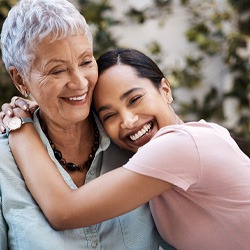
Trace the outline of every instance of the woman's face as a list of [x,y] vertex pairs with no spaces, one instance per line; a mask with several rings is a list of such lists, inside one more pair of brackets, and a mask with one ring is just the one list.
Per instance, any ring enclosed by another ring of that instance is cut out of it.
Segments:
[[168,103],[171,96],[171,92],[169,84],[165,78],[161,80],[162,85],[159,90],[153,85],[149,79],[145,78],[139,78],[136,74],[135,70],[129,66],[123,65],[116,65],[105,71],[100,75],[94,93],[94,103],[96,110],[105,129],[113,141],[120,146],[127,149],[135,152],[141,146],[149,141],[161,127],[172,124],[173,112]]
[[93,55],[92,47],[85,35],[76,35],[49,43],[48,38],[45,38],[36,49],[36,58],[32,66],[29,77],[26,83],[32,96],[37,102],[42,112],[43,117],[47,122],[50,120],[63,126],[82,121],[89,115],[93,92],[98,76],[97,65]]

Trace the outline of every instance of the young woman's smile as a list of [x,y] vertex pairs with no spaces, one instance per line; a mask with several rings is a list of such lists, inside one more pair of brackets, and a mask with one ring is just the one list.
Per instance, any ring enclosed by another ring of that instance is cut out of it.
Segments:
[[151,121],[144,123],[143,123],[139,126],[133,129],[133,131],[129,131],[127,135],[120,139],[122,140],[127,144],[127,148],[134,151],[136,150],[133,148],[137,148],[144,145],[145,144],[151,139],[158,130],[158,129],[155,125],[155,120],[151,120]]
[[168,83],[163,80],[161,88],[157,89],[149,79],[138,77],[135,70],[129,66],[123,65],[117,65],[106,70],[99,76],[98,83],[94,91],[94,104],[97,112],[104,127],[114,142],[129,150],[135,151],[150,140],[160,128],[171,123],[171,115],[163,115],[169,112],[167,99],[171,92]]

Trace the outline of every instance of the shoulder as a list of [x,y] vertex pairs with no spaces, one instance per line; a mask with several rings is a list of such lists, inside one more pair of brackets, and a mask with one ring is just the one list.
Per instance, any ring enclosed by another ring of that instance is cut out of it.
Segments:
[[158,131],[156,135],[146,144],[138,150],[136,154],[132,158],[134,164],[151,166],[155,168],[154,166],[160,166],[164,169],[185,169],[185,171],[194,171],[198,173],[201,167],[201,160],[202,156],[200,154],[204,152],[204,150],[200,150],[201,145],[200,141],[203,141],[202,136],[197,136],[196,125],[184,124],[179,125],[174,125],[164,127]]
[[161,128],[152,139],[149,143],[144,146],[145,147],[153,148],[151,147],[163,148],[160,146],[164,146],[165,151],[167,149],[173,153],[176,149],[180,153],[180,149],[191,150],[194,146],[196,149],[197,128],[197,124],[189,124],[183,123],[185,124],[176,125],[172,125]]
[[21,175],[17,166],[10,148],[7,135],[3,134],[1,135],[0,136],[0,163],[1,161],[0,168],[0,183],[5,182],[10,178],[11,178],[14,176],[18,176],[18,179]]
[[[9,157],[13,158],[9,145],[9,141],[7,136],[6,133],[4,134],[0,134],[0,155],[1,163],[5,162],[5,160]],[[2,163],[1,165],[3,165]]]
[[196,183],[199,179],[201,168],[199,151],[191,133],[183,126],[170,126],[160,129],[153,139],[138,150],[137,152],[124,167],[136,172],[163,180],[185,189],[185,190],[192,184]]
[[214,123],[210,123],[203,120],[198,121],[200,122],[190,122],[178,125],[173,125],[164,127],[158,131],[152,141],[162,140],[166,141],[171,142],[171,146],[180,145],[183,147],[188,146],[196,145],[198,148],[202,143],[206,143],[210,144],[214,140],[226,140],[231,138],[229,131],[225,128],[219,125]]

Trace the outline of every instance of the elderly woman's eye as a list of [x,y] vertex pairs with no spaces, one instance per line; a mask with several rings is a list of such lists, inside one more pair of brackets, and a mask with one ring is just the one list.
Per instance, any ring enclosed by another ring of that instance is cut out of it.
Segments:
[[54,69],[49,72],[49,73],[53,75],[57,75],[61,73],[67,71],[64,69]]
[[81,65],[82,66],[84,66],[92,63],[92,60],[86,60],[82,62]]

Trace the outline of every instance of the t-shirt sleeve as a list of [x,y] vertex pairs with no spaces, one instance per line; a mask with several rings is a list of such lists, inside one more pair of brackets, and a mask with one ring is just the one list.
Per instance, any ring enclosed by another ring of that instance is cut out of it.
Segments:
[[136,154],[130,159],[128,163],[123,166],[125,168],[138,173],[163,180],[183,189],[186,190],[192,185],[198,182],[200,174],[200,164],[199,153],[195,142],[192,136],[187,131],[179,129],[161,129],[152,140],[138,150]]

